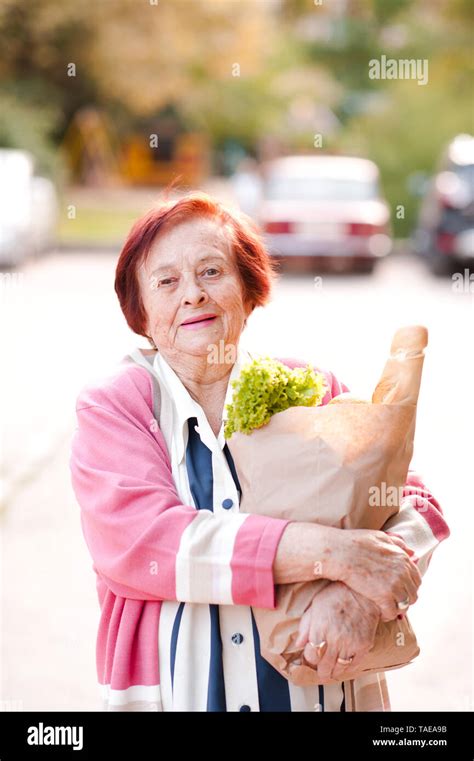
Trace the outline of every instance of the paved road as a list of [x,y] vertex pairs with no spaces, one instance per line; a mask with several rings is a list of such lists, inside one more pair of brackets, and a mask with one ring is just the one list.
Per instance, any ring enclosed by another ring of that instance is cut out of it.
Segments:
[[[95,710],[99,707],[95,682],[95,635],[98,613],[91,562],[81,535],[78,509],[70,487],[68,468],[69,442],[74,426],[74,398],[83,383],[97,376],[136,343],[121,317],[112,286],[115,255],[77,251],[53,255],[25,267],[19,278],[1,289],[2,325],[9,324],[1,340],[8,371],[2,375],[2,416],[5,421],[4,510],[0,517],[3,536],[2,708],[20,706],[25,710]],[[245,338],[248,348],[276,355],[300,357],[332,370],[356,392],[368,397],[381,371],[394,328],[414,321],[429,327],[430,340],[420,401],[414,461],[445,509],[453,536],[437,551],[424,582],[420,598],[410,615],[422,647],[422,655],[408,668],[389,674],[393,708],[412,710],[472,710],[472,531],[473,491],[471,482],[474,422],[472,414],[474,294],[454,289],[451,280],[435,280],[414,260],[400,255],[382,264],[374,276],[325,275],[316,283],[312,274],[282,276],[271,305],[251,316]]]

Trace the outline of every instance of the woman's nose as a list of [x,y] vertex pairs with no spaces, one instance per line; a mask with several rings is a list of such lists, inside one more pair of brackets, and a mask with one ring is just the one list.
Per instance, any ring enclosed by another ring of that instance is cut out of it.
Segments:
[[197,305],[204,303],[208,300],[207,294],[199,284],[195,280],[191,280],[186,282],[184,286],[182,298],[182,305]]

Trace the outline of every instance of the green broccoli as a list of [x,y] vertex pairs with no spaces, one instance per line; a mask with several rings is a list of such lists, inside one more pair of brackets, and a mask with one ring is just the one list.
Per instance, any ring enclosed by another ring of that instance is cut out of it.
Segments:
[[316,406],[320,404],[327,390],[323,375],[315,372],[311,365],[292,369],[280,362],[268,357],[253,360],[243,367],[239,377],[231,383],[234,390],[232,402],[226,406],[228,415],[223,434],[227,440],[236,430],[249,435],[253,429],[261,427],[268,423],[272,415],[294,406]]

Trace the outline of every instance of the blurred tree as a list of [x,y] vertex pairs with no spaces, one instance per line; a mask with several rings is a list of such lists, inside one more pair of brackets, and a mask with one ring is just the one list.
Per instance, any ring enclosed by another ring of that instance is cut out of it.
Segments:
[[[78,107],[97,96],[89,53],[89,42],[95,35],[93,19],[87,11],[88,0],[82,4],[68,2],[58,3],[54,0],[37,0],[32,5],[13,0],[3,0],[0,10],[0,36],[2,40],[2,55],[0,61],[0,78],[4,90],[34,105],[59,107],[61,111],[56,111],[59,130],[61,121],[65,124]],[[72,63],[75,67],[75,75],[71,67]]]
[[[313,0],[155,0],[38,0],[27,4],[20,0],[0,0],[0,35],[2,39],[0,74],[5,101],[2,138],[20,145],[37,141],[39,153],[46,156],[52,142],[61,140],[74,113],[90,105],[104,110],[117,129],[126,133],[134,126],[154,119],[166,106],[174,106],[189,128],[204,130],[216,146],[226,146],[232,141],[252,153],[261,141],[275,142],[287,150],[314,150],[314,133],[324,132],[324,149],[359,151],[378,160],[391,202],[406,204],[406,216],[396,230],[405,235],[415,214],[415,202],[406,195],[407,175],[414,171],[431,168],[442,145],[460,130],[471,131],[472,27],[474,4],[471,0],[333,0],[316,4]],[[369,60],[382,56],[429,60],[429,84],[423,88],[413,81],[372,80],[368,75]],[[20,129],[4,126],[17,118]],[[13,103],[22,102],[23,111],[15,110]]]
[[[0,36],[5,42],[0,68],[0,77],[6,91],[34,105],[50,104],[60,106],[54,132],[57,139],[62,137],[73,116],[80,108],[95,105],[118,117],[116,123],[127,130],[134,121],[154,115],[172,103],[185,115],[191,125],[207,129],[213,138],[219,140],[232,134],[244,141],[255,140],[258,131],[269,126],[268,117],[279,98],[268,94],[269,75],[265,73],[266,62],[274,53],[273,44],[278,28],[277,1],[265,0],[256,4],[234,0],[179,0],[154,2],[147,0],[85,0],[80,3],[39,0],[27,5],[17,0],[3,0],[0,12]],[[280,114],[285,108],[280,98]]]

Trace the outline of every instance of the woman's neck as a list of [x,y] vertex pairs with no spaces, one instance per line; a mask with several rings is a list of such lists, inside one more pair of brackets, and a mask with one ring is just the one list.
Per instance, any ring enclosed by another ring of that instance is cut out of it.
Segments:
[[201,406],[212,430],[216,436],[218,436],[222,423],[223,412],[230,372],[230,369],[224,376],[206,384],[201,383],[191,380],[181,379],[191,397]]
[[216,405],[223,405],[228,385],[230,373],[232,368],[228,368],[224,376],[213,379],[207,379],[204,381],[197,381],[193,378],[180,375],[180,379],[188,391],[192,398],[196,400],[203,408],[215,401]]
[[204,410],[213,428],[219,429],[226,393],[233,364],[228,363],[208,363],[208,357],[180,356],[169,357],[163,353],[164,358],[179,378],[191,396]]

